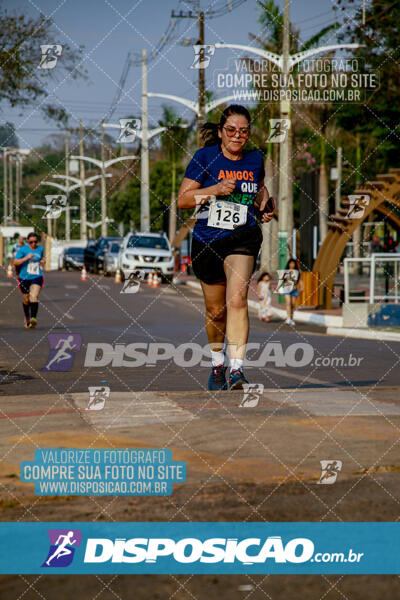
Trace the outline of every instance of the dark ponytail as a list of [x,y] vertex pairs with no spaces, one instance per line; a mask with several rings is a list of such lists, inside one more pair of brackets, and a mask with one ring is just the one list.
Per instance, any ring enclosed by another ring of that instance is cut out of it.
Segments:
[[244,106],[233,104],[229,106],[222,112],[219,124],[210,122],[206,122],[200,129],[201,135],[205,146],[220,145],[221,141],[218,135],[218,131],[222,129],[226,122],[228,117],[232,115],[243,115],[247,120],[250,127],[251,120],[250,113]]

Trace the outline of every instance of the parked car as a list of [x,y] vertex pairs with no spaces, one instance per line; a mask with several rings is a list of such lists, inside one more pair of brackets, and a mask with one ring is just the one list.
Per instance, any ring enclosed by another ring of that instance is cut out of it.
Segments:
[[111,243],[116,242],[121,242],[123,238],[117,237],[99,237],[97,241],[89,240],[84,253],[84,260],[87,270],[91,272],[96,273],[103,269],[104,253],[109,247]]
[[81,269],[84,264],[84,253],[85,249],[82,247],[66,247],[63,251],[60,257],[60,268],[66,270],[77,269]]
[[174,259],[169,241],[165,233],[139,233],[135,232],[127,234],[124,238],[120,248],[118,259],[118,265],[121,270],[121,274],[123,278],[127,278],[133,273],[140,271],[151,271],[156,272],[161,276],[164,281],[172,281],[174,266]]
[[106,276],[110,275],[116,272],[118,265],[118,256],[120,248],[120,242],[110,242],[108,249],[104,253],[103,267],[103,271]]

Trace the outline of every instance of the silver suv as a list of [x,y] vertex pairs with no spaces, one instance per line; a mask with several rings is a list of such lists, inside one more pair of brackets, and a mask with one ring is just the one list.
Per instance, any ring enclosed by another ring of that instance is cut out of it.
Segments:
[[136,232],[127,234],[124,238],[119,251],[118,258],[118,264],[123,278],[127,278],[133,273],[140,271],[150,271],[157,272],[166,281],[172,281],[174,266],[174,260],[169,241],[165,233],[139,233]]

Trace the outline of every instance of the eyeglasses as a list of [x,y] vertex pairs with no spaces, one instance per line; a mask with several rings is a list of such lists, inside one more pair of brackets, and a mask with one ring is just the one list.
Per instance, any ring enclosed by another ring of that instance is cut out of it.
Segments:
[[250,128],[246,127],[242,128],[237,128],[230,126],[224,126],[223,129],[225,130],[228,137],[232,137],[236,135],[238,132],[240,137],[246,137],[248,136],[250,132]]
[[38,243],[38,239],[34,238],[33,240],[31,239],[32,240],[28,240],[28,244],[36,243],[36,244]]

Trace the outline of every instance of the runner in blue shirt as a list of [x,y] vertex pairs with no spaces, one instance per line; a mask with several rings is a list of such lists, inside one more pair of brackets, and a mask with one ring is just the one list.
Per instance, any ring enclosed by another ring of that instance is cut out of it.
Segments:
[[[207,123],[202,130],[206,145],[196,152],[188,166],[178,196],[178,208],[183,209],[196,208],[196,223],[193,231],[192,250],[192,267],[196,276],[200,279],[206,306],[206,329],[211,350],[212,368],[208,384],[209,390],[241,389],[244,383],[248,383],[243,374],[243,364],[249,332],[247,301],[248,288],[262,241],[262,233],[258,222],[269,222],[273,216],[273,202],[264,186],[263,156],[257,151],[246,151],[245,146],[250,136],[250,114],[244,106],[232,105],[223,111],[219,124]],[[225,378],[224,351],[225,335],[229,346],[230,362],[230,373],[228,386]]]
[[40,291],[43,285],[43,272],[42,268],[44,265],[43,248],[38,245],[38,235],[32,231],[27,237],[27,243],[17,250],[14,260],[15,267],[19,269],[18,284],[23,295],[23,307],[25,318],[25,328],[35,328],[37,323],[38,303],[38,299]]

